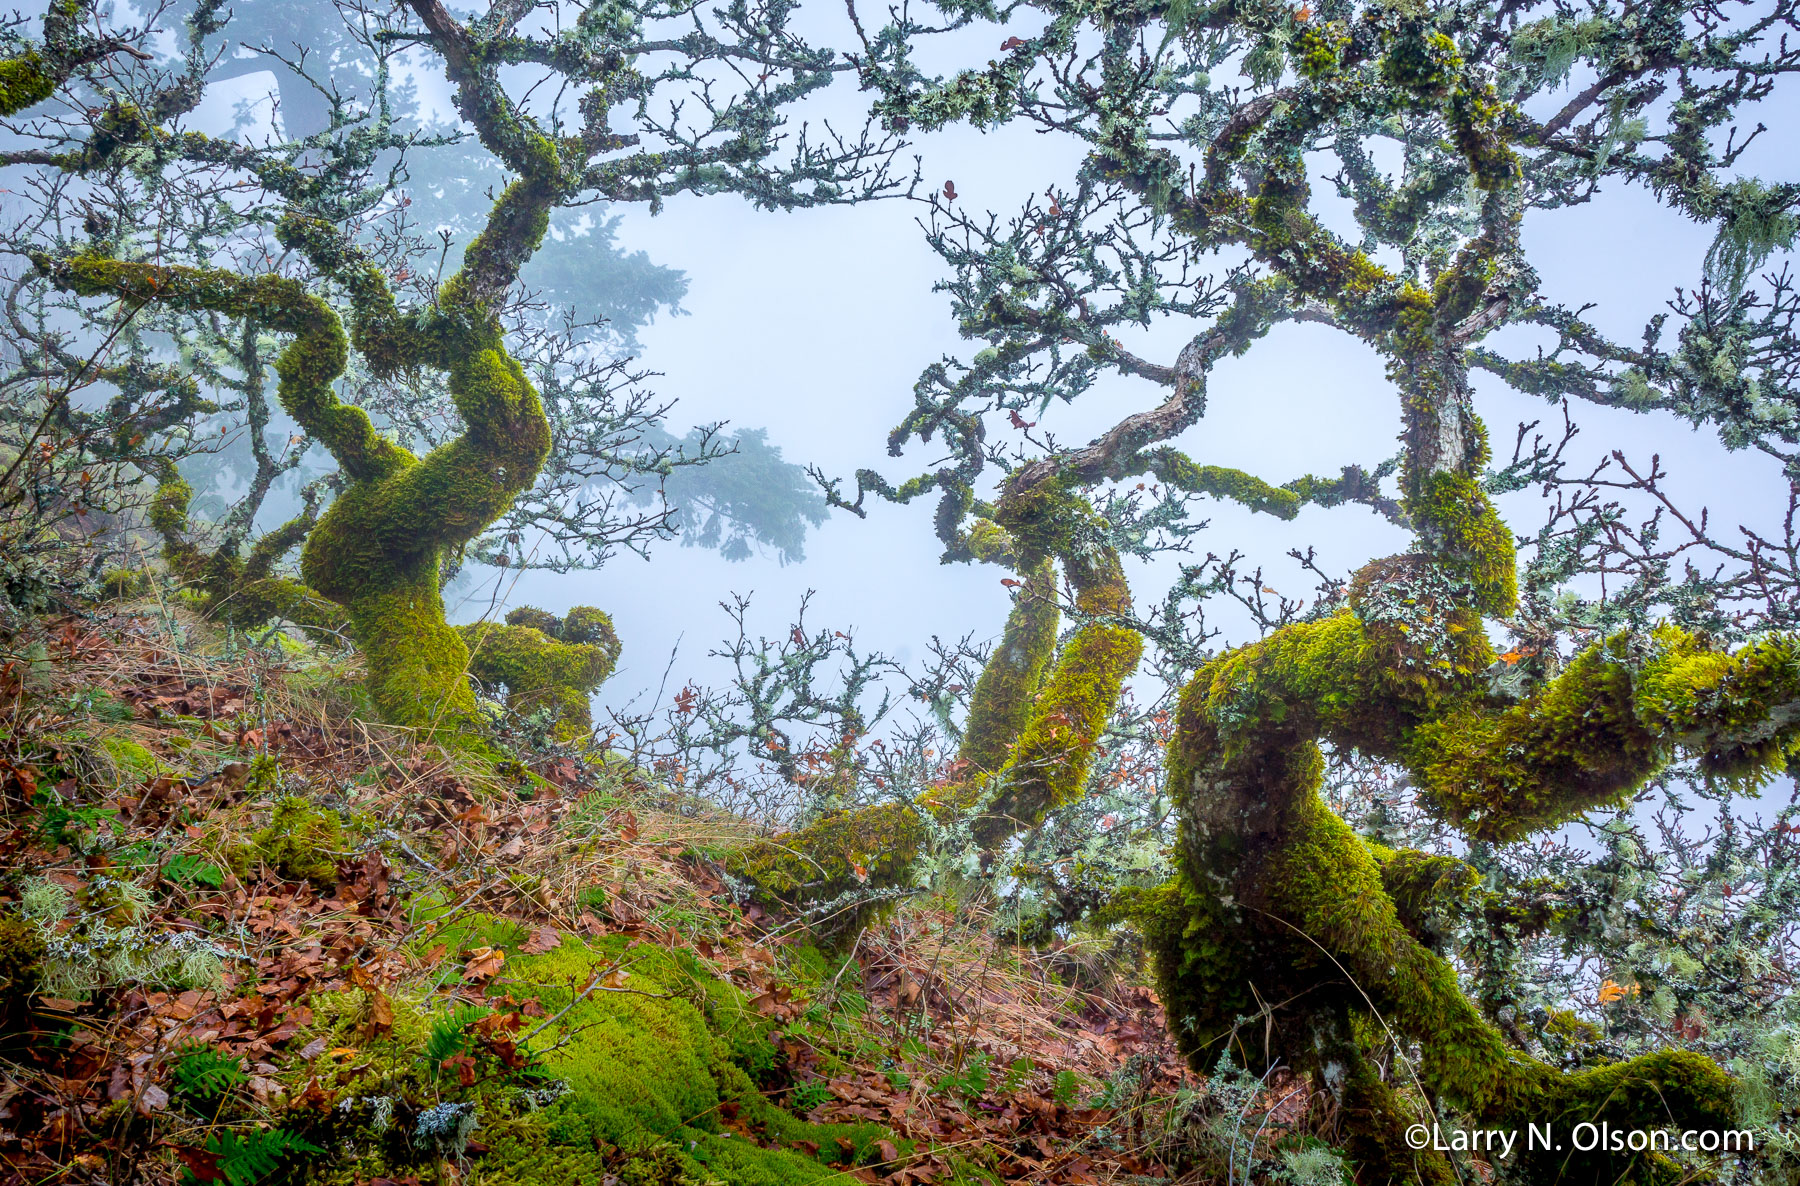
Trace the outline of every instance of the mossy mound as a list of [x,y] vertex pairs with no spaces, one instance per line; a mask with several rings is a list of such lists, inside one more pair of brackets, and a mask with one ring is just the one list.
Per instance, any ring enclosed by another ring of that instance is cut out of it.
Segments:
[[342,824],[334,815],[318,810],[301,797],[289,796],[278,802],[269,826],[255,836],[256,848],[267,863],[291,880],[307,880],[327,888],[335,882],[337,857],[346,848]]
[[[777,1057],[769,1039],[769,1022],[750,1008],[742,991],[712,976],[688,951],[633,945],[622,935],[587,943],[566,935],[557,950],[537,955],[512,954],[488,991],[535,1002],[545,1020],[524,1029],[532,1064],[526,1076],[485,1078],[462,1102],[472,1106],[479,1151],[471,1169],[486,1186],[551,1186],[606,1181],[637,1186],[787,1186],[843,1180],[844,1168],[879,1157],[877,1142],[891,1140],[891,1132],[873,1124],[811,1124],[772,1104],[759,1092],[754,1078],[774,1072]],[[500,919],[485,924],[462,922],[431,937],[431,942],[494,944],[517,937],[518,929]],[[357,1172],[399,1170],[392,1136],[357,1166]],[[416,1048],[420,1026],[396,1027],[389,1042]],[[409,1155],[428,1160],[428,1143],[414,1139]],[[430,1095],[449,1089],[444,1079]]]
[[570,741],[586,735],[592,727],[589,697],[613,671],[621,648],[608,615],[594,607],[576,606],[562,619],[534,607],[522,607],[509,613],[504,625],[484,621],[456,628],[469,650],[469,673],[484,684],[505,686],[508,708],[519,713],[548,710],[556,717],[551,733],[560,740]]
[[146,747],[140,743],[119,736],[108,736],[101,739],[100,747],[121,779],[144,778],[156,773],[158,765],[155,755]]
[[25,920],[0,915],[0,1022],[11,1023],[21,1020],[27,1008],[30,995],[39,989],[45,946],[38,929]]

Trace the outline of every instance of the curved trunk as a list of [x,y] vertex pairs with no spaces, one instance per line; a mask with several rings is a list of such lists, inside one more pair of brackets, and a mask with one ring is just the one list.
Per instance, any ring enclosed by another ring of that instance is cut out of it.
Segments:
[[[58,284],[85,295],[114,295],[251,318],[293,338],[277,360],[279,402],[339,462],[347,485],[307,534],[300,565],[306,585],[346,610],[351,633],[366,655],[371,696],[386,721],[425,729],[462,728],[476,719],[467,646],[446,621],[439,586],[442,556],[479,535],[534,481],[550,446],[550,425],[536,392],[506,348],[490,309],[491,297],[541,237],[551,193],[536,179],[512,183],[498,201],[488,229],[468,249],[463,270],[445,285],[439,305],[409,317],[398,315],[378,274],[354,273],[348,282],[357,304],[355,327],[358,347],[378,372],[425,365],[443,370],[466,432],[421,459],[377,433],[365,412],[339,401],[332,386],[345,369],[349,344],[336,312],[294,280],[277,276],[249,278],[218,270],[131,263],[97,257],[36,261]],[[177,488],[165,485],[162,512],[172,530],[186,505]],[[303,237],[308,227],[286,227],[288,236]]]
[[[1503,702],[1488,690],[1487,671],[1496,661],[1481,618],[1512,606],[1512,541],[1475,480],[1487,451],[1448,353],[1404,382],[1412,462],[1406,475],[1408,505],[1425,551],[1374,563],[1357,576],[1347,607],[1327,619],[1291,625],[1215,659],[1184,690],[1168,767],[1181,816],[1178,879],[1139,902],[1170,1017],[1186,1020],[1176,1035],[1197,1069],[1233,1045],[1247,1064],[1281,1062],[1316,1075],[1344,1109],[1348,1141],[1367,1181],[1454,1181],[1452,1167],[1437,1153],[1406,1150],[1394,1137],[1442,1101],[1485,1122],[1504,1125],[1609,1121],[1619,1127],[1726,1127],[1735,1113],[1732,1081],[1705,1057],[1669,1051],[1566,1076],[1516,1050],[1463,993],[1415,890],[1457,892],[1458,876],[1418,878],[1417,853],[1400,860],[1357,836],[1321,799],[1322,742],[1406,765],[1429,800],[1472,838],[1504,840],[1564,821],[1591,807],[1621,802],[1682,749],[1740,777],[1776,769],[1800,729],[1800,656],[1792,639],[1771,640],[1728,656],[1672,628],[1648,638],[1616,637],[1585,652],[1524,703]],[[1387,1042],[1421,1051],[1384,1085],[1370,1067],[1369,1048]],[[1551,1174],[1615,1174],[1623,1168],[1598,1151]]]
[[[919,809],[944,822],[975,812],[970,828],[979,847],[989,854],[1083,792],[1107,723],[1142,652],[1138,633],[1104,619],[1130,610],[1130,594],[1116,552],[1096,539],[1091,508],[1055,485],[1003,501],[998,519],[1011,538],[987,550],[991,558],[1010,560],[1025,577],[1003,634],[976,683],[956,764],[956,781],[911,804],[889,804],[834,814],[772,842],[752,847],[735,858],[733,870],[785,905],[833,901],[871,886],[877,890],[902,883],[931,832]],[[1090,619],[1057,651],[1056,559],[1076,590],[1077,607]],[[866,923],[868,911],[851,908],[837,930]]]

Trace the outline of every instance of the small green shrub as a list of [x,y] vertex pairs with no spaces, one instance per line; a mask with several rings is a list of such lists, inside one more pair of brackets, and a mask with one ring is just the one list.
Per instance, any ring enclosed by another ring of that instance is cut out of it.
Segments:
[[433,1024],[423,1051],[423,1057],[434,1070],[449,1059],[468,1052],[471,1042],[468,1028],[492,1011],[482,1006],[461,1005]]
[[935,1093],[960,1095],[969,1099],[978,1098],[986,1094],[991,1082],[991,1057],[984,1053],[977,1053],[968,1057],[960,1071],[945,1076],[932,1088]]
[[194,854],[178,854],[164,864],[160,872],[163,879],[173,884],[185,886],[202,885],[214,889],[222,888],[224,881],[224,871],[216,864]]

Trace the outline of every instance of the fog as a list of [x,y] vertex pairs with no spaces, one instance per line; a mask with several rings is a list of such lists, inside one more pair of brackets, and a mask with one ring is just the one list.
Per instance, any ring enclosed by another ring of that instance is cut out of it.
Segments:
[[[924,201],[902,198],[789,213],[760,212],[733,197],[676,197],[658,214],[624,208],[619,245],[686,274],[690,286],[679,316],[662,316],[640,332],[639,363],[653,370],[674,430],[716,421],[767,430],[789,462],[816,466],[854,488],[854,470],[869,466],[898,481],[940,460],[915,442],[901,459],[887,456],[885,438],[910,407],[920,371],[946,353],[968,358],[978,346],[959,340],[945,295],[931,290],[948,273],[923,236]],[[733,592],[753,595],[751,629],[784,637],[804,595],[813,592],[807,622],[853,632],[860,648],[915,662],[932,636],[992,641],[1010,608],[998,568],[940,564],[928,497],[905,507],[871,501],[866,520],[838,510],[807,538],[805,562],[784,565],[767,552],[733,563],[712,550],[660,543],[648,562],[625,553],[594,572],[477,571],[457,584],[450,612],[459,621],[529,603],[560,612],[573,604],[596,604],[612,613],[624,648],[619,668],[597,698],[601,707],[649,707],[658,689],[721,680],[728,669],[707,654],[733,627],[718,603]],[[1324,326],[1287,324],[1212,372],[1205,418],[1175,443],[1201,463],[1236,466],[1277,484],[1307,473],[1334,475],[1346,464],[1374,465],[1397,452],[1398,400],[1373,351]],[[1614,189],[1579,207],[1528,216],[1523,234],[1547,297],[1587,312],[1601,329],[1629,342],[1681,287],[1696,285],[1712,235],[1636,190]],[[1597,460],[1620,448],[1638,465],[1660,453],[1671,493],[1689,515],[1766,527],[1783,511],[1786,485],[1775,462],[1759,454],[1726,452],[1709,429],[1696,430],[1672,415],[1578,406],[1575,456]],[[1320,569],[1345,577],[1367,560],[1406,548],[1407,534],[1360,506],[1306,508],[1290,523],[1217,502],[1199,510],[1210,526],[1191,541],[1195,555],[1126,561],[1140,609],[1159,600],[1184,560],[1241,550],[1281,594],[1311,599],[1315,582],[1286,553],[1314,547]],[[959,206],[1007,215],[1030,194],[1071,182],[1080,159],[1074,143],[1011,126],[989,135],[961,128],[914,139],[922,199],[954,180]],[[1041,426],[1071,447],[1163,396],[1152,383],[1103,379],[1081,403],[1049,408]],[[1536,420],[1559,433],[1561,410],[1477,374],[1478,408],[1504,461],[1518,423]],[[1782,181],[1799,144],[1788,119],[1743,157],[1740,172]],[[1198,326],[1166,321],[1125,341],[1137,353],[1168,363]],[[795,117],[852,126],[860,97],[846,78]],[[216,117],[272,88],[266,73],[210,87],[207,106]],[[1528,535],[1543,521],[1541,494],[1528,488],[1500,500],[1514,530]],[[1328,225],[1349,229],[1348,209],[1332,195],[1326,161],[1314,162],[1317,203]],[[1225,645],[1255,636],[1248,616],[1216,603],[1207,607]],[[1516,357],[1547,341],[1515,327],[1488,343]],[[412,75],[428,99],[445,85],[433,70]],[[581,250],[580,243],[548,243],[543,250]]]

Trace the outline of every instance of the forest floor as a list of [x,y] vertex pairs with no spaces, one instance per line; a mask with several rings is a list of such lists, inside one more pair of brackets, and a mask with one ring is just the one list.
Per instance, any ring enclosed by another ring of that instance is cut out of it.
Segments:
[[[1087,1183],[1197,1181],[1190,1130],[1205,1123],[1203,1094],[1172,1047],[1159,1003],[1130,958],[1096,940],[1033,950],[996,939],[977,898],[919,895],[861,933],[848,952],[824,950],[804,926],[736,899],[716,861],[759,833],[752,823],[672,798],[622,763],[512,744],[513,761],[475,760],[368,723],[359,713],[354,659],[248,647],[175,610],[141,606],[46,622],[14,641],[0,671],[0,918],[28,917],[51,937],[48,949],[24,953],[13,932],[0,933],[0,1010],[10,1035],[0,1052],[0,1180],[17,1183],[227,1181],[234,1186],[305,1178],[269,1131],[309,1132],[304,1119],[344,1107],[357,1070],[391,1046],[397,1015],[439,1017],[460,1007],[511,1005],[512,962],[577,943],[623,942],[602,989],[628,991],[632,949],[685,950],[689,966],[732,987],[768,1028],[776,1060],[756,1077],[763,1096],[800,1119],[821,1124],[874,1123],[892,1135],[858,1157],[844,1142],[842,1181]],[[517,1015],[538,1016],[528,1002],[468,1051],[433,1068],[472,1081],[477,1064],[525,1069],[534,1056]],[[409,1176],[341,1181],[482,1182],[485,1146],[477,1128]],[[459,917],[486,919],[474,946]]]

